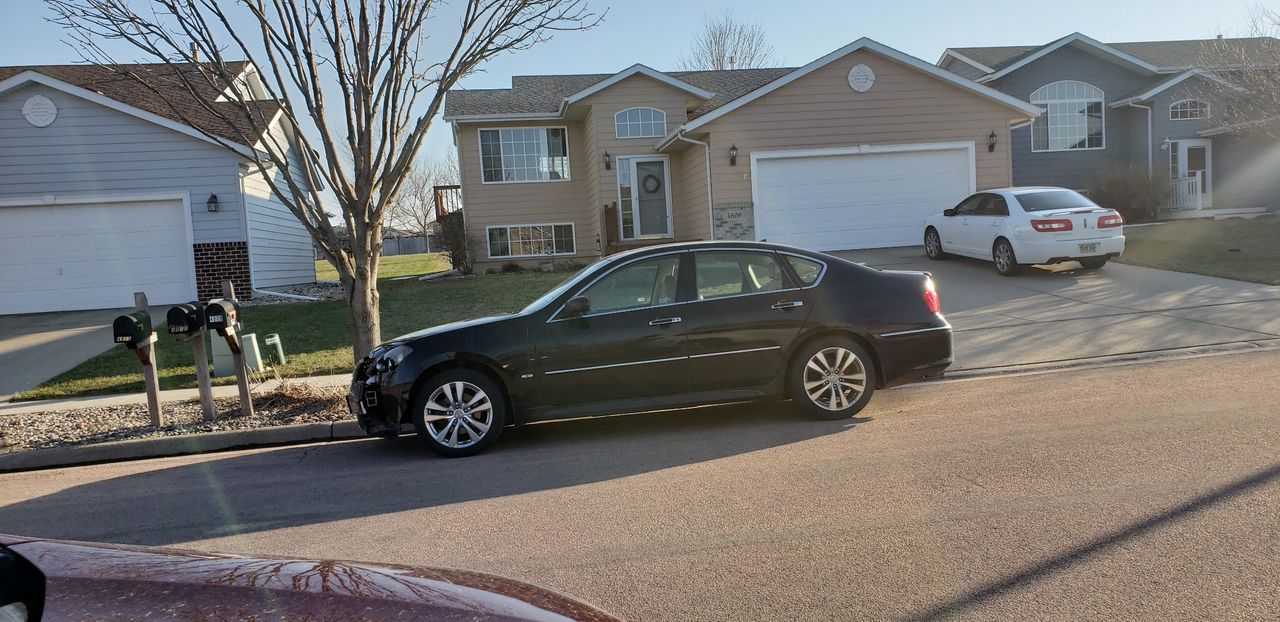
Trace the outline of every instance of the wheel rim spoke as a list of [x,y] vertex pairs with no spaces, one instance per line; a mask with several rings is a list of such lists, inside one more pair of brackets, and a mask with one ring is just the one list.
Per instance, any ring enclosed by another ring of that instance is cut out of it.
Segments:
[[858,355],[845,347],[829,347],[821,350],[814,354],[806,364],[802,381],[803,390],[814,404],[826,410],[835,411],[847,409],[859,399],[866,390],[867,371]]
[[423,407],[423,421],[431,438],[445,447],[454,448],[464,448],[481,441],[491,428],[493,405],[486,392],[474,384],[463,381],[453,381],[442,384],[431,394]]

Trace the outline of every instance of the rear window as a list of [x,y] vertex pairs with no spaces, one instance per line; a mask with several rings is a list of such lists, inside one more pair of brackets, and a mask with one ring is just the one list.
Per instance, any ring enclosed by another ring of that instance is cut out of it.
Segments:
[[1097,207],[1097,205],[1082,195],[1074,191],[1066,189],[1022,194],[1015,195],[1025,212],[1035,212],[1084,207]]

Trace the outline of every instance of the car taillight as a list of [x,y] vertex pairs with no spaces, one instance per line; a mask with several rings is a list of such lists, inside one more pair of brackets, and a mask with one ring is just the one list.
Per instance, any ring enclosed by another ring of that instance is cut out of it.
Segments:
[[1116,215],[1109,215],[1100,217],[1097,222],[1097,228],[1103,228],[1118,227],[1124,224],[1123,218],[1118,214]]
[[1070,231],[1073,227],[1071,221],[1067,219],[1048,219],[1044,220],[1031,220],[1031,224],[1035,231],[1040,232],[1059,232]]
[[940,313],[940,299],[934,287],[932,280],[930,280],[923,294],[923,299],[926,306],[931,313]]

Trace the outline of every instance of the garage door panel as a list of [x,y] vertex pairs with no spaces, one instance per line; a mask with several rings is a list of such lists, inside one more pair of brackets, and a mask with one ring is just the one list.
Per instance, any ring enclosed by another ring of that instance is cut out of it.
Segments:
[[0,314],[25,313],[78,309],[132,307],[134,291],[145,291],[151,303],[164,304],[189,301],[195,292],[191,277],[192,254],[182,202],[173,200],[72,205],[48,205],[0,208]]
[[833,250],[913,245],[918,244],[924,218],[950,207],[972,191],[971,158],[967,149],[792,157],[763,157],[756,161],[754,171],[756,184],[755,211],[757,237],[768,241],[795,245],[816,250]]

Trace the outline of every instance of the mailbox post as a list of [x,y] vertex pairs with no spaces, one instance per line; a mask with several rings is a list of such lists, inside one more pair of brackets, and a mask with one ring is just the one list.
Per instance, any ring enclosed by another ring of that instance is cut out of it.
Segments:
[[113,321],[113,338],[116,343],[124,345],[135,353],[143,367],[145,388],[148,400],[148,409],[151,425],[162,426],[166,423],[160,408],[158,379],[154,347],[156,336],[152,329],[151,317],[147,310],[148,305],[145,293],[135,292],[135,312],[119,316]]
[[207,351],[205,347],[205,307],[198,302],[173,306],[167,313],[168,333],[180,341],[188,341],[192,347],[203,417],[207,421],[217,420],[217,414],[214,408]]
[[237,333],[238,325],[238,312],[233,285],[228,279],[222,283],[223,298],[211,300],[205,308],[205,321],[207,329],[223,337],[232,351],[241,407],[242,416],[252,416],[254,411],[249,385],[248,373],[245,366],[243,353]]

